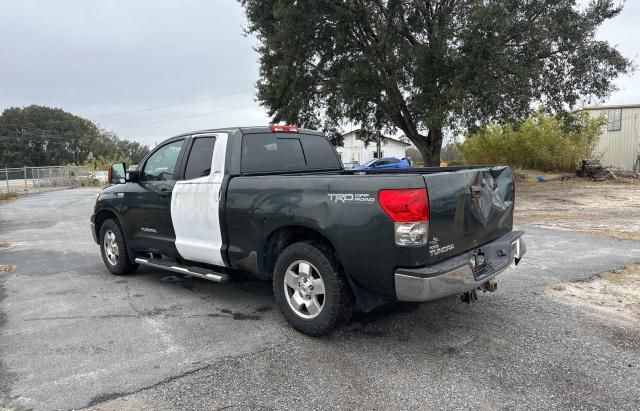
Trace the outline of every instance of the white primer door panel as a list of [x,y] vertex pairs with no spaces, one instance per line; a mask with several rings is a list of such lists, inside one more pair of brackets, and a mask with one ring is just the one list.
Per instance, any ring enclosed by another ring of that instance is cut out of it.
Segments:
[[223,180],[228,136],[225,132],[213,134],[199,135],[197,137],[216,137],[210,175],[190,180],[183,180],[176,182],[172,195],[171,206],[171,216],[176,236],[176,247],[181,256],[186,259],[221,266],[225,266],[221,254],[222,241],[219,206],[221,185]]

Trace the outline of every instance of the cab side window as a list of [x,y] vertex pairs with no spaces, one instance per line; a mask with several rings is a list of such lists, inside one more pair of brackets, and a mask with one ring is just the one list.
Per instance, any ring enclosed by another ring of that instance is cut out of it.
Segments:
[[242,171],[251,173],[254,172],[269,172],[299,170],[304,170],[308,168],[300,141],[300,139],[279,133],[269,133],[261,134],[248,134],[243,136],[242,145]]
[[192,145],[186,166],[184,179],[192,179],[210,175],[211,171],[213,153],[215,142],[215,137],[201,137],[195,139]]
[[176,165],[179,154],[185,140],[179,140],[166,145],[160,148],[149,157],[145,164],[141,174],[141,181],[160,181],[175,180]]

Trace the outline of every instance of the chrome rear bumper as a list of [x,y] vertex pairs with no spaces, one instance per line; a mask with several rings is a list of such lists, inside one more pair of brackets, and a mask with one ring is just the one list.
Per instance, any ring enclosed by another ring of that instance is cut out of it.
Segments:
[[519,231],[514,231],[478,248],[484,252],[485,266],[474,269],[474,253],[478,250],[473,250],[445,261],[433,266],[412,269],[400,268],[395,271],[395,289],[397,301],[425,302],[474,290],[486,282],[494,278],[509,267],[513,262],[517,263],[526,252],[526,246],[521,237],[525,232]]

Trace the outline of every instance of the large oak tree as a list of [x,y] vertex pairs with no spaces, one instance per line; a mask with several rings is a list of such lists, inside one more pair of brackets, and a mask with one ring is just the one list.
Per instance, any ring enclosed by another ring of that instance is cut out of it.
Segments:
[[632,69],[631,63],[609,44],[594,37],[597,29],[604,21],[619,15],[622,5],[610,0],[593,0],[584,8],[572,0],[240,0],[245,9],[248,22],[247,30],[259,39],[260,79],[257,85],[259,98],[274,120],[321,128],[336,137],[345,121],[359,123],[370,136],[381,130],[392,131],[400,129],[420,150],[426,165],[438,165],[444,129],[476,126],[487,122],[526,117],[538,104],[553,112],[561,112],[582,99],[603,99],[614,89],[612,80]]

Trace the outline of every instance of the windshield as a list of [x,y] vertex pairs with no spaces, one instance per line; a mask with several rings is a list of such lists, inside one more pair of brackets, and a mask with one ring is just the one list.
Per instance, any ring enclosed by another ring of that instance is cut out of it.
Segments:
[[364,165],[366,166],[370,166],[375,164],[378,160],[379,159],[373,159],[371,160]]

